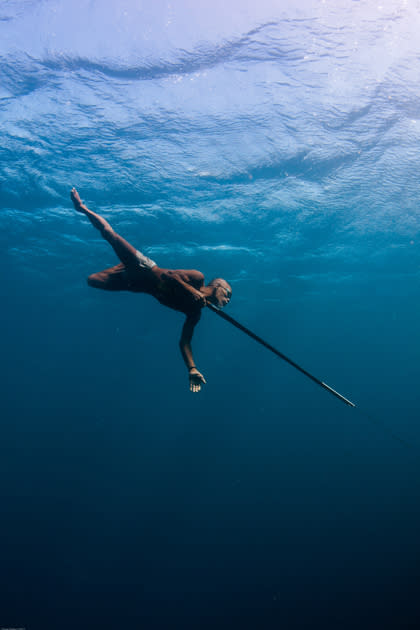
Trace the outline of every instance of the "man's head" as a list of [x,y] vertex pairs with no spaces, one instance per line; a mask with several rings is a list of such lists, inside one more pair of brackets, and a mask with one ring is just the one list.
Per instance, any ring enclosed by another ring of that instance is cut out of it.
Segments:
[[232,289],[230,285],[222,278],[217,278],[212,280],[208,283],[207,287],[211,289],[212,291],[208,298],[210,302],[219,307],[222,308],[227,305],[231,298],[232,294]]

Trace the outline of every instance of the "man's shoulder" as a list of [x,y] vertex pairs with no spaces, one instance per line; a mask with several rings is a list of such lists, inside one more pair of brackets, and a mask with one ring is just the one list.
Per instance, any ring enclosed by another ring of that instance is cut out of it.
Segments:
[[169,273],[181,274],[194,275],[198,275],[202,277],[204,277],[204,276],[201,271],[200,271],[196,269],[167,269],[166,271]]
[[173,275],[181,277],[185,282],[192,281],[197,282],[197,281],[202,283],[204,281],[204,277],[203,273],[198,270],[194,269],[176,269],[174,270],[165,270],[169,275]]

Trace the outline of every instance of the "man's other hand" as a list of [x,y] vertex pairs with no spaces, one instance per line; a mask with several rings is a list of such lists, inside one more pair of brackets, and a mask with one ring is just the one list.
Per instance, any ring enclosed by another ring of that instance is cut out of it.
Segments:
[[199,306],[204,307],[205,307],[207,303],[206,298],[202,293],[196,290],[192,292],[192,295],[194,302],[199,304]]
[[206,381],[203,376],[197,369],[198,368],[192,368],[189,372],[190,387],[190,391],[195,393],[200,391],[201,390],[201,386],[202,384],[206,384]]

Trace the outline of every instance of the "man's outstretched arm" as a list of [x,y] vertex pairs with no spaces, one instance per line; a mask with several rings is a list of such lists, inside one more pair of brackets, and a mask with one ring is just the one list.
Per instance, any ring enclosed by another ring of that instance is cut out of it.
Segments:
[[183,327],[180,342],[180,349],[185,363],[189,372],[190,390],[195,393],[201,391],[201,385],[206,383],[203,375],[196,368],[192,352],[191,342],[195,326],[198,322],[201,316],[201,310],[197,314],[187,317]]

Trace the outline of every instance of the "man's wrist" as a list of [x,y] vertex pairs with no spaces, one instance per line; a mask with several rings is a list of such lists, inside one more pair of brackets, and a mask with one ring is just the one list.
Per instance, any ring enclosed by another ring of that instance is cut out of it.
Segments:
[[190,372],[192,369],[196,369],[196,367],[194,364],[193,366],[189,366],[188,369]]

